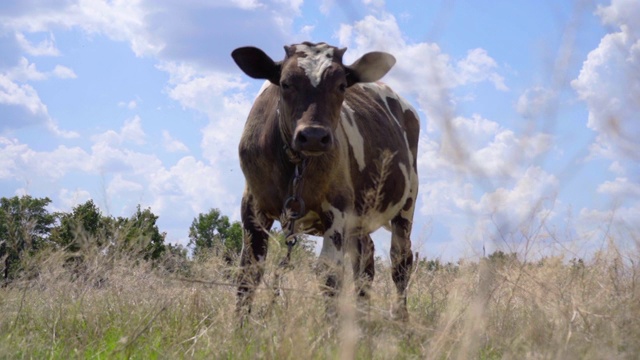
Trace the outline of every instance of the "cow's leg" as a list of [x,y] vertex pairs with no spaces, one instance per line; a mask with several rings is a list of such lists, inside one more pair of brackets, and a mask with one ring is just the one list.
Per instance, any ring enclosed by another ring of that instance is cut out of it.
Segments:
[[242,199],[241,210],[241,214],[243,229],[243,246],[240,263],[240,272],[238,278],[238,296],[236,310],[244,316],[250,312],[255,289],[258,285],[264,272],[264,262],[267,255],[269,236],[268,232],[274,222],[267,219],[259,210],[255,209],[253,197],[246,192]]
[[365,305],[368,301],[370,296],[371,285],[375,275],[374,258],[374,245],[370,235],[362,235],[352,239],[349,249],[349,253],[352,260],[355,288],[358,299],[359,306]]
[[405,321],[408,320],[408,314],[406,302],[406,292],[411,273],[413,262],[413,255],[411,249],[411,243],[410,236],[412,223],[410,218],[403,216],[402,212],[391,220],[392,236],[391,249],[392,271],[392,278],[396,286],[398,297],[396,305],[394,309],[393,314],[396,319]]
[[327,317],[330,318],[336,315],[336,298],[340,290],[342,283],[344,271],[344,253],[345,231],[345,214],[337,209],[331,207],[324,215],[324,221],[328,227],[323,236],[323,244],[318,263],[318,271],[322,284],[322,291],[327,299]]

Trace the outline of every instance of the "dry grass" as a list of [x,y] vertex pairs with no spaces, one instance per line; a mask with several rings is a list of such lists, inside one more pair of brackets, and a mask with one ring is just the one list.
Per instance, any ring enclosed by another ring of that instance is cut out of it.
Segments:
[[[352,291],[343,291],[338,319],[326,320],[324,314],[324,305],[313,269],[313,261],[300,252],[293,255],[294,269],[283,276],[283,295],[274,300],[270,284],[276,265],[284,250],[273,246],[264,282],[257,294],[252,318],[241,328],[234,314],[235,288],[231,285],[229,270],[222,259],[213,258],[205,263],[191,263],[189,276],[166,272],[164,268],[118,255],[106,256],[97,251],[85,254],[86,266],[75,272],[64,266],[64,253],[50,253],[30,260],[25,276],[0,290],[0,358],[266,358],[270,359],[359,358],[388,359],[392,358],[523,359],[635,359],[640,355],[640,256],[623,256],[611,246],[584,263],[568,262],[558,256],[536,263],[522,263],[516,260],[467,262],[430,271],[424,261],[417,266],[409,291],[410,322],[406,324],[394,322],[387,314],[396,294],[387,266],[379,263],[369,312],[357,312]],[[354,287],[348,280],[345,287]]]

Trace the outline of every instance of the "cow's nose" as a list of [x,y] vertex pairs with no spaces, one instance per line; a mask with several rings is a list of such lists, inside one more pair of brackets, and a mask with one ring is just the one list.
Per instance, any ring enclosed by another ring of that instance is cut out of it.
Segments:
[[297,131],[294,139],[297,150],[307,153],[322,153],[328,151],[332,145],[333,139],[329,130],[324,127],[316,126],[307,126]]

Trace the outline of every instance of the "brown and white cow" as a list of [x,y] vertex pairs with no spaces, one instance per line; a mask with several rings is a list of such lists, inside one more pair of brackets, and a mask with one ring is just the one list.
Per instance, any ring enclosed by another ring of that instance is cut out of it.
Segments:
[[285,47],[285,59],[277,63],[257,47],[244,47],[234,50],[231,57],[249,77],[268,80],[255,101],[247,120],[239,147],[240,162],[246,181],[241,213],[245,237],[241,260],[238,295],[238,310],[249,309],[256,284],[261,280],[268,243],[268,232],[274,221],[282,218],[284,202],[292,195],[292,181],[297,162],[306,158],[300,196],[306,205],[303,216],[296,222],[296,231],[324,236],[319,265],[323,270],[324,293],[332,297],[339,290],[345,252],[351,257],[358,294],[366,299],[374,274],[372,232],[383,226],[391,230],[392,275],[399,296],[394,315],[401,319],[407,319],[406,290],[413,261],[410,236],[418,184],[416,165],[419,130],[419,118],[412,106],[387,86],[378,82],[395,64],[395,57],[385,52],[369,52],[350,65],[344,65],[341,60],[347,48],[339,49],[325,43],[305,43]]

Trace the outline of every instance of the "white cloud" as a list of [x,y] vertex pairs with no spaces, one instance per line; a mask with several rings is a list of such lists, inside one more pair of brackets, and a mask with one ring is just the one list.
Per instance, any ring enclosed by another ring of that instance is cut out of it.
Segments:
[[611,209],[603,210],[588,208],[581,208],[577,219],[576,230],[583,248],[592,253],[597,250],[604,249],[612,242],[617,246],[621,254],[629,254],[638,249],[638,240],[637,235],[640,230],[640,205],[637,201],[635,204],[627,207],[612,207]]
[[138,182],[126,180],[121,173],[117,173],[111,180],[108,185],[106,190],[108,195],[111,197],[121,196],[125,196],[132,193],[135,194],[141,194],[144,190],[144,186]]
[[24,57],[22,57],[19,62],[18,65],[8,70],[5,75],[9,80],[21,82],[44,80],[48,78],[47,74],[41,72],[37,70],[35,63],[31,63]]
[[631,197],[640,197],[640,184],[636,182],[631,181],[626,177],[618,177],[613,181],[607,181],[602,184],[598,186],[597,190],[599,193],[603,193],[618,197],[626,198]]
[[167,169],[162,168],[148,176],[149,190],[153,196],[152,207],[160,212],[171,211],[181,207],[186,208],[182,212],[184,216],[206,211],[212,207],[224,208],[224,213],[237,206],[236,197],[230,194],[221,183],[219,171],[190,156],[181,159],[173,166]]
[[363,4],[367,5],[371,5],[377,7],[382,7],[385,5],[385,1],[383,0],[362,0]]
[[136,100],[131,100],[127,102],[126,101],[122,101],[118,102],[118,106],[121,107],[125,107],[130,110],[136,109],[138,105]]
[[40,98],[37,92],[31,85],[26,83],[29,81],[38,81],[45,80],[52,75],[61,78],[74,78],[75,74],[72,70],[58,64],[53,71],[49,73],[44,73],[39,71],[34,63],[30,63],[26,58],[22,57],[19,61],[18,65],[9,69],[4,73],[0,73],[0,105],[5,105],[4,109],[3,120],[0,126],[0,130],[20,128],[32,125],[43,125],[52,133],[57,136],[65,138],[74,138],[79,136],[76,132],[72,131],[61,130],[49,114],[47,107]]
[[[31,86],[27,84],[18,84],[11,80],[11,78],[0,73],[0,104],[16,106],[26,109],[31,115],[37,118],[48,118],[48,111],[46,106],[40,99],[35,89]],[[4,126],[11,125],[17,126],[17,120],[4,118]]]
[[335,5],[335,1],[337,0],[322,0],[319,8],[322,14],[327,15],[329,15],[330,12],[332,7]]
[[171,152],[188,152],[189,150],[185,144],[178,140],[173,138],[167,130],[163,130],[162,134],[163,136],[163,146],[166,151]]
[[17,139],[12,139],[0,137],[0,151],[1,165],[0,178],[8,179],[27,180],[35,176],[50,181],[58,180],[72,170],[90,171],[91,167],[90,156],[83,150],[77,147],[70,148],[65,146],[59,146],[51,151],[34,151],[25,144],[21,144]]
[[8,70],[5,75],[9,80],[18,82],[39,81],[48,79],[52,76],[62,79],[72,79],[77,77],[73,70],[67,67],[60,65],[56,65],[54,69],[50,72],[42,72],[37,69],[35,63],[31,63],[23,56],[19,61],[18,65]]
[[601,18],[604,23],[609,25],[616,26],[624,30],[625,29],[633,33],[636,38],[640,38],[640,3],[635,0],[612,0],[610,5],[606,6],[599,5],[596,12]]
[[126,120],[121,130],[121,136],[123,141],[130,141],[136,144],[141,145],[145,143],[146,134],[144,132],[142,128],[141,122],[141,118],[136,115],[133,119]]
[[58,196],[60,200],[60,208],[64,211],[70,211],[74,207],[80,204],[82,204],[91,199],[92,199],[91,194],[87,190],[79,189],[71,190],[63,188],[59,191]]
[[46,39],[35,45],[30,42],[21,32],[15,32],[15,38],[19,46],[28,54],[34,56],[59,56],[60,52],[55,45],[55,39],[53,33],[49,32],[49,37]]
[[146,28],[144,18],[151,12],[145,9],[141,0],[116,0],[114,1],[91,1],[69,2],[65,4],[38,2],[25,3],[21,6],[16,6],[16,10],[10,15],[0,16],[4,28],[13,30],[20,33],[25,32],[35,33],[40,32],[47,32],[56,27],[72,28],[77,27],[83,30],[88,34],[103,34],[114,40],[130,42],[132,50],[139,56],[158,53],[163,46]]
[[548,89],[542,87],[536,86],[525,91],[518,99],[516,106],[516,111],[522,116],[527,119],[534,119],[552,114],[556,105],[555,100],[558,95],[554,92]]
[[539,226],[544,223],[549,224],[555,216],[558,202],[556,196],[559,189],[559,180],[553,175],[547,173],[538,167],[532,166],[525,169],[519,177],[496,188],[490,189],[473,181],[447,176],[433,182],[421,183],[420,191],[422,200],[420,215],[431,219],[440,226],[444,226],[448,233],[437,240],[458,256],[462,253],[468,252],[480,254],[484,245],[489,252],[505,246],[515,248],[526,246],[527,238],[537,231],[538,238],[544,238],[545,227]]
[[45,128],[49,130],[50,132],[59,137],[68,139],[77,138],[81,135],[80,134],[74,131],[60,129],[57,123],[57,122],[50,118],[48,118],[45,122]]
[[73,79],[77,78],[77,76],[73,70],[67,67],[60,65],[56,65],[52,73],[55,77],[62,79]]
[[551,147],[554,139],[548,134],[539,133],[528,135],[517,135],[511,130],[503,128],[497,123],[475,114],[470,118],[458,116],[449,121],[445,134],[441,138],[440,144],[427,140],[423,137],[419,146],[420,152],[418,161],[420,173],[433,174],[440,177],[453,175],[457,174],[472,178],[486,180],[496,183],[503,179],[515,179],[523,173],[525,167],[542,154],[546,153]]
[[167,90],[170,97],[178,102],[184,107],[199,111],[207,115],[209,122],[202,130],[203,135],[201,145],[204,157],[211,163],[215,164],[223,160],[228,162],[237,160],[237,147],[251,103],[241,92],[248,85],[236,76],[217,72],[199,72],[193,67],[186,64],[164,63],[158,67],[170,74],[170,86]]
[[215,117],[210,117],[210,121],[208,125],[202,129],[203,136],[202,141],[202,149],[204,157],[212,163],[222,162],[237,164],[238,154],[237,149],[247,116],[251,106],[251,102],[243,96],[239,94],[235,96],[225,97],[219,114]]
[[590,150],[592,157],[602,157],[613,160],[624,158],[637,162],[640,158],[640,144],[637,140],[640,136],[640,123],[638,119],[640,108],[640,9],[637,1],[614,0],[609,6],[599,8],[598,13],[605,23],[619,27],[619,31],[605,35],[596,49],[590,52],[581,69],[578,77],[571,84],[578,94],[579,98],[585,102],[589,111],[587,126],[598,134]]
[[456,61],[442,51],[436,43],[407,43],[404,35],[400,29],[394,16],[383,12],[379,17],[368,16],[352,25],[342,25],[337,34],[341,46],[348,46],[349,49],[345,55],[345,63],[350,63],[366,52],[376,50],[386,51],[395,55],[397,63],[383,80],[404,96],[416,96],[421,109],[425,112],[429,120],[426,130],[429,132],[446,130],[447,122],[453,117],[455,100],[450,93],[453,88],[489,81],[497,90],[504,91],[508,89],[502,76],[497,72],[498,66],[494,59],[483,49],[473,49],[468,52],[466,57]]
[[119,132],[109,130],[101,134],[91,137],[95,144],[94,146],[103,144],[108,145],[117,145],[129,142],[141,145],[145,143],[146,135],[142,127],[142,119],[137,115],[132,118],[125,121]]
[[478,48],[467,51],[467,57],[456,62],[456,66],[454,74],[458,86],[486,81],[489,81],[494,84],[495,88],[502,91],[507,91],[508,89],[504,82],[504,78],[494,71],[498,67],[496,61],[487,54],[486,50]]

